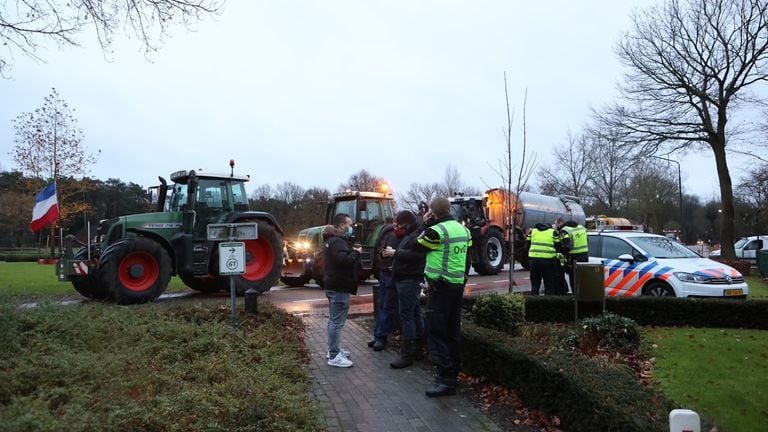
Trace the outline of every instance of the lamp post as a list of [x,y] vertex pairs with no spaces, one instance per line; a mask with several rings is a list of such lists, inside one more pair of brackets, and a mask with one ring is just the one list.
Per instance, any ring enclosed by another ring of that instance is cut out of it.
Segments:
[[669,157],[665,158],[659,156],[651,155],[649,157],[660,159],[668,162],[672,162],[676,164],[678,169],[679,207],[680,205],[680,221],[681,239],[683,242],[685,237],[684,234],[683,206],[682,184],[681,179],[681,167],[679,162],[675,160],[670,159]]

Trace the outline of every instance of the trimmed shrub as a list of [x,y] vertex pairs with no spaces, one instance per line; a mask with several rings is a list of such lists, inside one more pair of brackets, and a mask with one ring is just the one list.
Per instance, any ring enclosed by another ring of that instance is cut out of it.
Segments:
[[[715,328],[739,328],[768,330],[768,300],[757,299],[751,300],[688,298],[650,297],[641,296],[632,298],[606,298],[606,310],[620,316],[631,318],[641,325],[706,327]],[[530,322],[574,322],[574,299],[568,296],[525,296],[525,306],[526,320]]]
[[751,263],[747,261],[741,260],[735,260],[727,259],[719,257],[710,257],[710,259],[727,265],[734,268],[738,271],[744,276],[751,276]]
[[518,294],[494,294],[479,296],[470,309],[474,320],[480,326],[504,332],[515,335],[519,332],[519,328],[525,322],[525,302],[522,295]]
[[554,349],[519,337],[514,337],[469,323],[463,328],[464,369],[472,375],[484,377],[493,383],[518,391],[526,405],[541,409],[562,419],[564,429],[572,432],[587,431],[620,431],[625,432],[668,431],[668,413],[674,406],[661,395],[640,384],[626,368],[595,362],[579,354]]
[[606,348],[625,352],[634,350],[638,348],[642,339],[640,327],[634,320],[610,313],[599,316],[593,317],[582,320],[579,326],[581,344],[585,344],[593,347],[602,348]]

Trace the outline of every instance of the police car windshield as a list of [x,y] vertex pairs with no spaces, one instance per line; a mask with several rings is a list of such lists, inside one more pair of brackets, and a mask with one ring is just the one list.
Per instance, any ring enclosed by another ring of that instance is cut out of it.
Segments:
[[649,255],[658,259],[665,258],[701,258],[697,254],[679,243],[666,237],[658,236],[642,236],[638,237],[632,237],[632,241],[642,249]]
[[749,240],[746,238],[742,238],[735,243],[735,249],[739,249],[745,246],[746,244]]

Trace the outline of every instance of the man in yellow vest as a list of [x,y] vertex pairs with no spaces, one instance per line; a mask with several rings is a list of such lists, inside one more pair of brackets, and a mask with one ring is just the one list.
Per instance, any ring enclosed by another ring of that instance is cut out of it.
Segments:
[[429,203],[429,209],[424,216],[426,228],[418,238],[416,248],[427,252],[426,259],[425,278],[429,287],[425,313],[425,324],[428,348],[436,371],[435,384],[424,393],[429,397],[438,397],[456,394],[457,377],[461,367],[461,315],[468,256],[467,250],[471,245],[470,231],[452,217],[450,204],[446,197],[436,197]]
[[541,283],[543,278],[545,288],[544,293],[547,295],[552,295],[557,293],[558,287],[564,283],[564,278],[561,282],[557,280],[559,263],[557,257],[557,251],[560,247],[559,243],[559,239],[554,229],[550,225],[539,223],[533,228],[528,236],[528,240],[530,245],[528,253],[530,269],[531,295],[539,295]]
[[575,290],[574,284],[575,274],[575,262],[588,262],[588,240],[587,231],[585,227],[572,220],[566,222],[563,218],[557,218],[556,223],[560,238],[561,248],[566,257],[567,263],[566,268],[569,278],[569,282],[572,292]]

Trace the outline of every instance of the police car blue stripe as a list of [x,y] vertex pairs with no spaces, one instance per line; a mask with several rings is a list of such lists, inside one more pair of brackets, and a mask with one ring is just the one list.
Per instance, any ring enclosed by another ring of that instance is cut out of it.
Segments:
[[650,261],[646,266],[639,270],[639,277],[642,278],[645,274],[649,272],[654,268],[658,266],[658,265],[659,264],[654,261]]
[[660,277],[667,273],[668,273],[673,269],[670,267],[662,267],[662,268],[655,272],[654,275],[656,277]]

